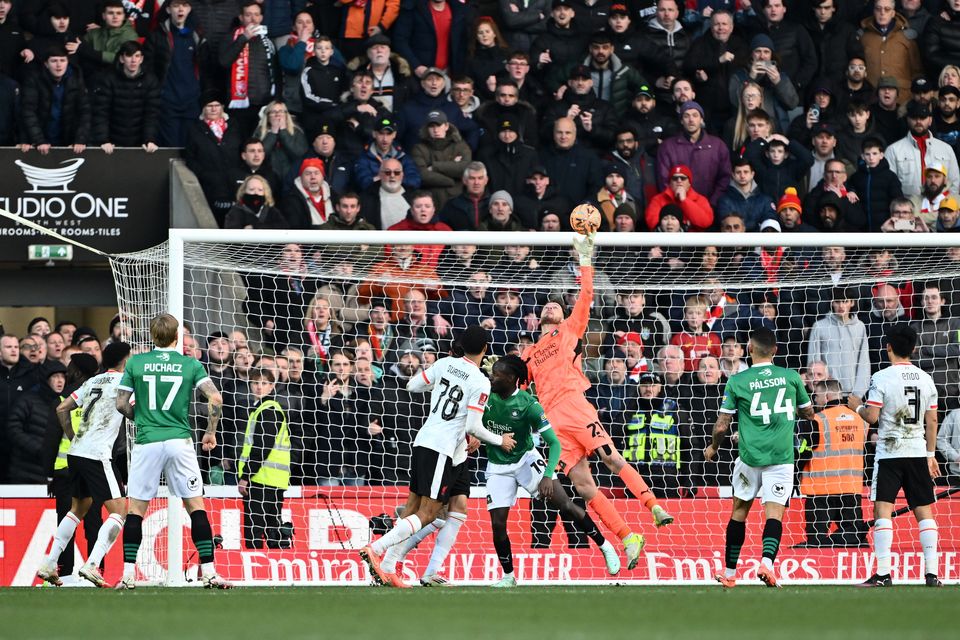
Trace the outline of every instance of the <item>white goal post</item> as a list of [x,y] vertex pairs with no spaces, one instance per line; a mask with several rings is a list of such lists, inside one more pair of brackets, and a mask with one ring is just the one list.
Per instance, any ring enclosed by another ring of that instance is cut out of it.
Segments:
[[[171,229],[167,245],[111,258],[124,332],[138,349],[149,348],[148,319],[166,310],[185,322],[208,367],[207,340],[225,332],[232,352],[213,363],[227,386],[222,456],[203,461],[211,521],[219,541],[218,572],[240,584],[366,584],[366,570],[356,553],[403,504],[409,447],[423,401],[399,390],[408,370],[444,353],[467,321],[490,322],[498,356],[537,336],[536,318],[547,299],[571,305],[579,288],[579,274],[568,258],[573,233],[208,230]],[[865,393],[870,374],[883,366],[882,328],[894,322],[914,322],[921,335],[920,365],[933,375],[941,394],[941,421],[960,450],[960,351],[960,238],[949,234],[607,233],[597,235],[595,297],[581,357],[592,386],[588,392],[614,442],[678,519],[670,528],[653,529],[649,514],[610,471],[594,460],[595,477],[629,525],[647,537],[645,552],[638,569],[608,579],[596,548],[525,494],[511,512],[510,533],[521,583],[707,583],[722,569],[735,441],[728,440],[717,465],[701,460],[725,380],[748,362],[744,339],[757,326],[774,328],[780,344],[777,363],[799,369],[825,399],[832,388],[823,379],[837,380],[840,396]],[[825,493],[822,477],[844,475],[824,466],[798,438],[797,450],[805,459],[785,521],[777,568],[786,583],[851,583],[868,578],[875,564],[870,546],[872,433],[866,429],[854,440],[861,449],[858,483],[851,470],[843,492]],[[278,390],[294,435],[294,479],[283,506],[282,521],[292,525],[282,539],[252,541],[230,474],[252,405],[244,385],[248,354],[281,373]],[[179,587],[195,578],[196,564],[181,500],[170,497],[145,520],[139,571],[143,581]],[[443,570],[457,584],[484,584],[500,577],[484,503],[483,462],[475,462],[468,520]],[[960,484],[960,464],[946,456],[944,484],[937,486],[942,580],[960,581]],[[904,512],[895,517],[894,572],[897,582],[923,582],[923,563],[912,514]],[[751,514],[739,572],[754,577],[760,554],[760,505]],[[402,571],[409,581],[422,573],[432,546],[429,539],[408,557]],[[372,311],[385,315],[386,332],[370,326]],[[363,371],[372,364],[374,382],[364,390]],[[392,247],[415,246],[410,258]],[[297,245],[298,258],[283,253],[289,245]],[[229,334],[243,332],[246,349]],[[836,309],[835,300],[849,300],[846,311]]]

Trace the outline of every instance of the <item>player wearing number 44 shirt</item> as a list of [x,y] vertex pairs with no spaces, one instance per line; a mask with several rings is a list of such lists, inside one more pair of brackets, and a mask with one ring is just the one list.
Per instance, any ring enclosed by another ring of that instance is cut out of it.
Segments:
[[652,511],[655,525],[659,527],[672,523],[674,519],[662,508],[636,469],[627,463],[617,450],[599,419],[597,411],[583,394],[591,385],[582,370],[583,339],[590,316],[590,308],[594,297],[592,257],[595,237],[595,233],[574,238],[574,245],[579,255],[581,290],[570,316],[564,320],[564,308],[556,302],[547,302],[540,312],[541,334],[539,340],[524,350],[522,357],[527,363],[530,379],[535,383],[537,396],[562,446],[558,469],[569,477],[579,494],[594,511],[605,525],[621,539],[630,570],[637,566],[644,543],[643,536],[632,531],[606,496],[599,491],[592,474],[588,458],[596,452],[603,463],[623,480],[630,492]]
[[892,520],[894,503],[901,488],[918,523],[919,539],[924,558],[925,584],[931,587],[943,586],[938,577],[938,527],[933,515],[934,479],[940,475],[935,455],[936,448],[938,395],[935,384],[930,376],[909,361],[918,340],[916,331],[907,323],[899,323],[888,327],[885,333],[886,352],[892,366],[873,374],[865,402],[851,394],[847,402],[868,424],[878,424],[878,437],[871,494],[875,518],[873,542],[876,561],[876,573],[860,586],[883,587],[892,585],[891,572]]
[[[64,433],[71,443],[68,453],[68,466],[73,493],[71,509],[58,525],[51,550],[45,558],[37,574],[42,580],[58,586],[62,583],[57,572],[56,560],[73,536],[77,526],[87,513],[94,501],[104,504],[110,515],[101,527],[93,550],[79,571],[79,575],[99,587],[107,586],[98,567],[122,529],[127,510],[123,492],[112,467],[112,451],[124,418],[116,409],[117,388],[131,351],[130,345],[123,343],[112,343],[103,350],[102,363],[106,371],[89,379],[57,407],[57,416]],[[78,406],[82,411],[80,421],[75,432],[72,426],[71,414]]]
[[815,414],[801,378],[795,371],[774,366],[772,360],[777,350],[775,333],[761,327],[751,333],[749,345],[752,367],[731,377],[725,388],[719,415],[713,430],[712,442],[704,451],[704,460],[711,461],[729,431],[734,415],[738,420],[738,456],[733,469],[733,510],[726,531],[725,573],[715,577],[724,587],[735,587],[737,562],[745,539],[745,523],[755,498],[761,494],[766,519],[762,535],[763,555],[756,576],[769,587],[779,587],[773,564],[778,552],[782,533],[782,518],[793,489],[794,447],[797,415],[807,420],[813,419]]
[[[136,438],[131,455],[128,492],[130,497],[129,512],[123,529],[124,573],[116,588],[130,589],[135,587],[135,564],[142,537],[142,522],[150,501],[157,495],[162,471],[172,493],[182,499],[191,519],[191,536],[197,550],[201,567],[201,583],[206,588],[226,589],[232,586],[219,577],[215,572],[213,537],[203,500],[203,484],[194,446],[188,412],[194,389],[199,389],[208,401],[208,425],[202,440],[202,448],[208,452],[216,447],[216,430],[222,411],[222,397],[200,363],[194,358],[183,355],[177,350],[179,323],[171,314],[161,314],[151,320],[150,331],[155,350],[131,357],[120,382],[116,402],[117,410],[136,423]],[[136,407],[130,402],[135,393]]]
[[368,564],[372,576],[377,583],[401,587],[396,575],[381,567],[381,557],[391,547],[403,543],[426,526],[432,525],[446,502],[466,458],[466,438],[468,433],[486,442],[510,451],[515,445],[512,434],[496,435],[482,426],[483,411],[490,394],[490,382],[478,367],[487,351],[490,335],[486,329],[473,324],[464,331],[459,343],[464,356],[441,358],[430,369],[422,370],[408,381],[407,390],[413,392],[431,390],[430,411],[427,420],[416,436],[413,447],[410,489],[403,516],[392,530],[360,552],[362,559]]

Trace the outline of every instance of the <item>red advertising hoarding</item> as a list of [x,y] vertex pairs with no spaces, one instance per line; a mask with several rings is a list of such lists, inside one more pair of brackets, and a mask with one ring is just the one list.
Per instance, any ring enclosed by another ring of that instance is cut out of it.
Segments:
[[[295,524],[294,546],[289,550],[245,549],[242,540],[242,505],[239,498],[208,498],[208,507],[214,531],[224,539],[217,553],[217,567],[225,579],[242,584],[368,584],[369,576],[356,551],[370,540],[369,519],[390,512],[403,502],[404,493],[394,488],[324,488],[303,490],[300,496],[285,500],[284,519]],[[702,498],[662,502],[677,518],[677,524],[659,531],[652,527],[648,513],[636,513],[637,502],[614,499],[615,504],[646,537],[647,543],[639,567],[610,579],[597,548],[569,549],[563,527],[556,527],[550,549],[531,549],[529,500],[521,500],[511,513],[510,529],[518,581],[558,583],[602,581],[670,583],[711,581],[714,574],[722,570],[725,528],[731,504],[728,499]],[[0,580],[5,587],[35,585],[34,574],[50,543],[57,523],[53,500],[41,498],[0,498]],[[860,582],[873,573],[875,562],[871,548],[791,549],[803,540],[803,516],[800,500],[794,500],[785,521],[783,542],[777,562],[779,574],[785,582]],[[492,544],[484,499],[471,498],[467,521],[445,567],[445,575],[454,583],[488,583],[500,578],[500,568]],[[163,582],[166,559],[166,501],[156,500],[144,523],[145,534],[140,557],[144,580]],[[894,519],[893,574],[896,581],[923,580],[923,561],[917,540],[916,522],[910,513]],[[940,576],[946,581],[960,581],[960,507],[949,498],[936,505],[940,532]],[[757,508],[748,522],[747,541],[741,556],[740,579],[753,580],[760,555],[761,511]],[[413,581],[425,567],[433,545],[429,539],[407,558],[403,574]],[[122,568],[121,544],[116,544],[107,558],[105,576],[110,583],[118,579]],[[187,529],[184,535],[187,577],[196,576],[196,559]],[[871,518],[869,502],[865,501],[865,517]]]

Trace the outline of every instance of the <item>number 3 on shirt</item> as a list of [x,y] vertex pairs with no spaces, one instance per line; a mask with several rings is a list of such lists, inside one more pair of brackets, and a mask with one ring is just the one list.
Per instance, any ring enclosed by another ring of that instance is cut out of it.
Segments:
[[780,388],[777,393],[772,413],[767,402],[760,402],[762,392],[755,392],[752,397],[750,412],[751,417],[758,417],[762,419],[763,424],[770,424],[771,414],[785,414],[788,420],[794,420],[794,404],[792,399],[785,399],[786,388]]
[[[171,383],[171,387],[162,403],[161,410],[165,412],[169,410],[184,380],[179,376],[160,375],[158,380],[162,383]],[[153,411],[157,410],[157,376],[151,375],[144,375],[143,378],[148,387],[148,406],[149,410]]]

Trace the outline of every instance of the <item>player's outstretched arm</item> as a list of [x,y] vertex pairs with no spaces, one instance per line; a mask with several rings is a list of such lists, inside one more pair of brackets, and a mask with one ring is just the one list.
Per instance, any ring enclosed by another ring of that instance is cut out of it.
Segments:
[[217,427],[222,414],[223,399],[221,394],[214,383],[209,379],[202,382],[198,388],[207,400],[208,406],[208,424],[202,439],[202,447],[204,451],[211,451],[217,446],[216,435]]
[[709,461],[713,460],[719,447],[723,442],[729,432],[732,421],[733,415],[728,413],[720,413],[713,428],[711,444],[706,447],[703,453],[705,460]]
[[544,499],[548,500],[552,500],[556,486],[555,485],[555,470],[559,461],[562,451],[562,446],[556,434],[552,428],[544,428],[539,432],[544,442],[548,444],[549,450],[544,475],[539,484],[539,490]]
[[573,241],[574,246],[579,255],[579,261],[581,268],[581,288],[573,309],[567,321],[577,335],[582,336],[586,330],[590,315],[590,311],[594,295],[592,259],[595,244],[596,232],[586,235],[577,235]]
[[799,409],[798,412],[800,418],[807,420],[813,420],[815,416],[815,412],[812,406],[807,406]]
[[132,390],[119,388],[117,393],[116,406],[117,410],[123,415],[130,420],[133,421],[135,417],[134,413],[134,409],[131,403],[131,399],[133,394]]
[[78,407],[72,396],[69,396],[59,404],[56,410],[58,421],[65,435],[69,440],[73,440],[74,434],[72,427],[71,412]]

